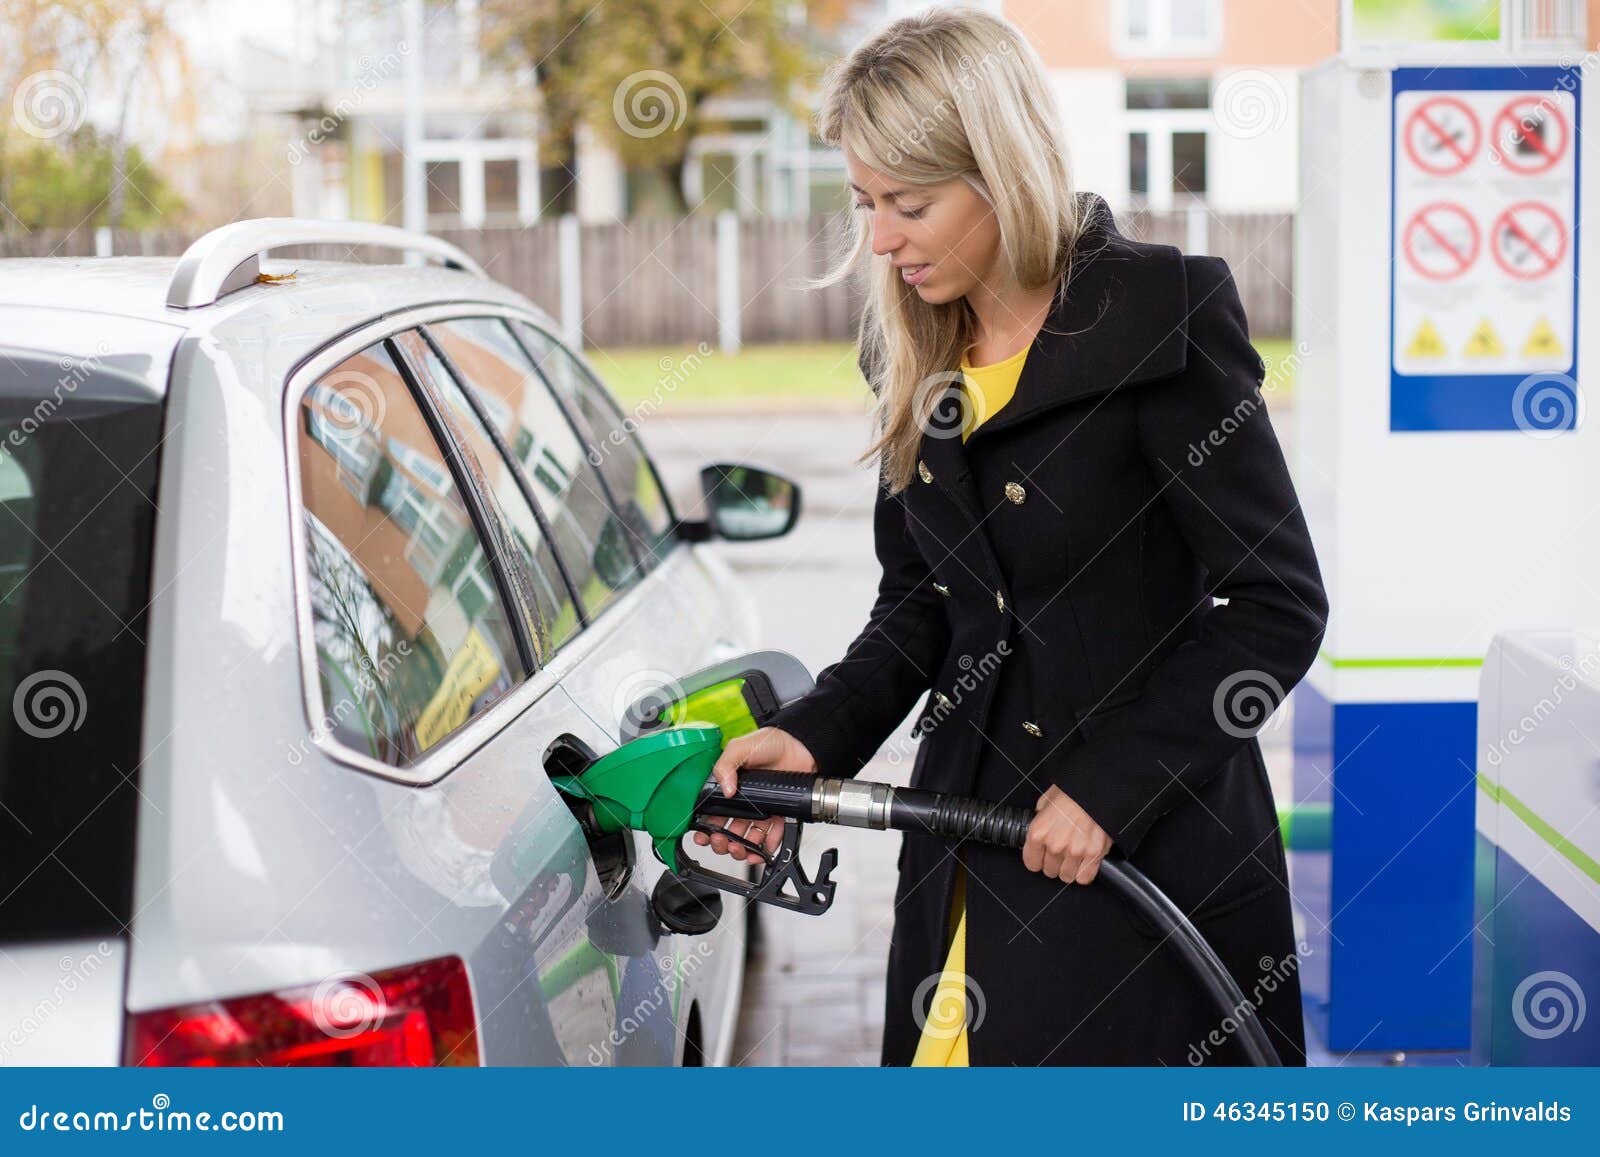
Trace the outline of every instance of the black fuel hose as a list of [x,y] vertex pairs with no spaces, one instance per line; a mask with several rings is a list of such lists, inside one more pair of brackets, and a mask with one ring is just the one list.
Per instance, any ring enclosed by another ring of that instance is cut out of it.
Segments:
[[[726,798],[713,780],[701,792],[697,813],[750,818],[781,816],[802,821],[917,832],[940,838],[1021,849],[1035,812],[1027,807],[867,781],[830,778],[816,774],[758,769],[740,770],[735,796]],[[1240,1044],[1254,1066],[1277,1067],[1282,1063],[1256,1014],[1213,949],[1176,904],[1139,870],[1115,852],[1102,861],[1097,876],[1166,934],[1164,939],[1173,944],[1223,1016],[1238,1023]]]

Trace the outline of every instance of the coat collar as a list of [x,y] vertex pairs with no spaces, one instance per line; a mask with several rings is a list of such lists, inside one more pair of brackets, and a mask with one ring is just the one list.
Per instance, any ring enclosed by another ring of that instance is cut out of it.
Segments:
[[[1079,194],[1085,223],[1074,251],[1069,281],[1056,298],[1027,355],[1012,400],[970,434],[966,444],[948,429],[924,430],[919,454],[935,477],[950,481],[969,478],[966,454],[978,440],[1037,417],[1055,406],[1176,373],[1186,366],[1188,299],[1182,252],[1177,247],[1132,241],[1119,233],[1107,201],[1093,192]],[[976,507],[976,494],[955,488],[958,494]]]

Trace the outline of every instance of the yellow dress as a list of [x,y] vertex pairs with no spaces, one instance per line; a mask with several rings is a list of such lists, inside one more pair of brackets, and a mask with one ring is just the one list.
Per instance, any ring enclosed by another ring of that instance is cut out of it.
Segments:
[[[912,1066],[963,1067],[968,1064],[968,1038],[965,1021],[967,1004],[975,998],[965,968],[965,872],[958,860],[950,910],[947,958],[912,1062]],[[962,435],[964,443],[974,429],[1011,400],[1031,343],[1016,355],[988,366],[975,367],[962,360],[963,383],[972,400],[964,418]]]

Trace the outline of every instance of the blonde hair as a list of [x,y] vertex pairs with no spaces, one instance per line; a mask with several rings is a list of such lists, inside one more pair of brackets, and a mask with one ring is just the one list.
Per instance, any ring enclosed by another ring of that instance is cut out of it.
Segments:
[[[1037,288],[1058,278],[1064,294],[1073,249],[1084,224],[1070,177],[1061,119],[1037,53],[1013,24],[973,7],[955,6],[928,9],[889,23],[826,72],[817,119],[818,134],[827,145],[849,148],[864,164],[909,185],[964,179],[995,208],[1004,267],[1020,288]],[[976,319],[965,297],[943,304],[926,304],[885,257],[872,261],[870,224],[864,214],[852,213],[851,244],[843,261],[811,285],[831,285],[849,276],[858,264],[867,266],[866,302],[857,335],[862,361],[876,396],[877,437],[859,460],[878,456],[889,491],[903,490],[914,472],[922,428],[954,379],[962,355],[977,338]]]

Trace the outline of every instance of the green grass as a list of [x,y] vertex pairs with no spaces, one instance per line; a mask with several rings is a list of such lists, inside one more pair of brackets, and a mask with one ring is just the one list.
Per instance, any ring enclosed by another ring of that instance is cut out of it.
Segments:
[[1294,343],[1290,338],[1274,338],[1270,339],[1257,339],[1253,343],[1267,364],[1267,374],[1262,387],[1273,404],[1287,402],[1293,398],[1297,363],[1291,360],[1280,372],[1278,368],[1280,362],[1289,357],[1293,353]]
[[623,349],[587,351],[587,356],[625,407],[654,399],[664,408],[710,403],[801,404],[808,400],[826,404],[860,403],[864,408],[870,395],[858,372],[854,342],[831,342],[747,346],[737,355],[725,356],[712,347],[702,355],[693,347],[632,347]]
[[[827,406],[867,404],[868,392],[858,373],[854,342],[833,342],[747,346],[737,355],[725,356],[711,347],[703,355],[693,347],[640,347],[588,351],[589,359],[627,409],[653,399],[664,410],[705,404],[731,406],[740,404],[802,406],[809,402]],[[1275,374],[1276,364],[1293,350],[1290,339],[1264,339],[1255,343],[1268,365],[1267,383],[1275,403],[1292,396],[1293,366],[1281,378]]]

